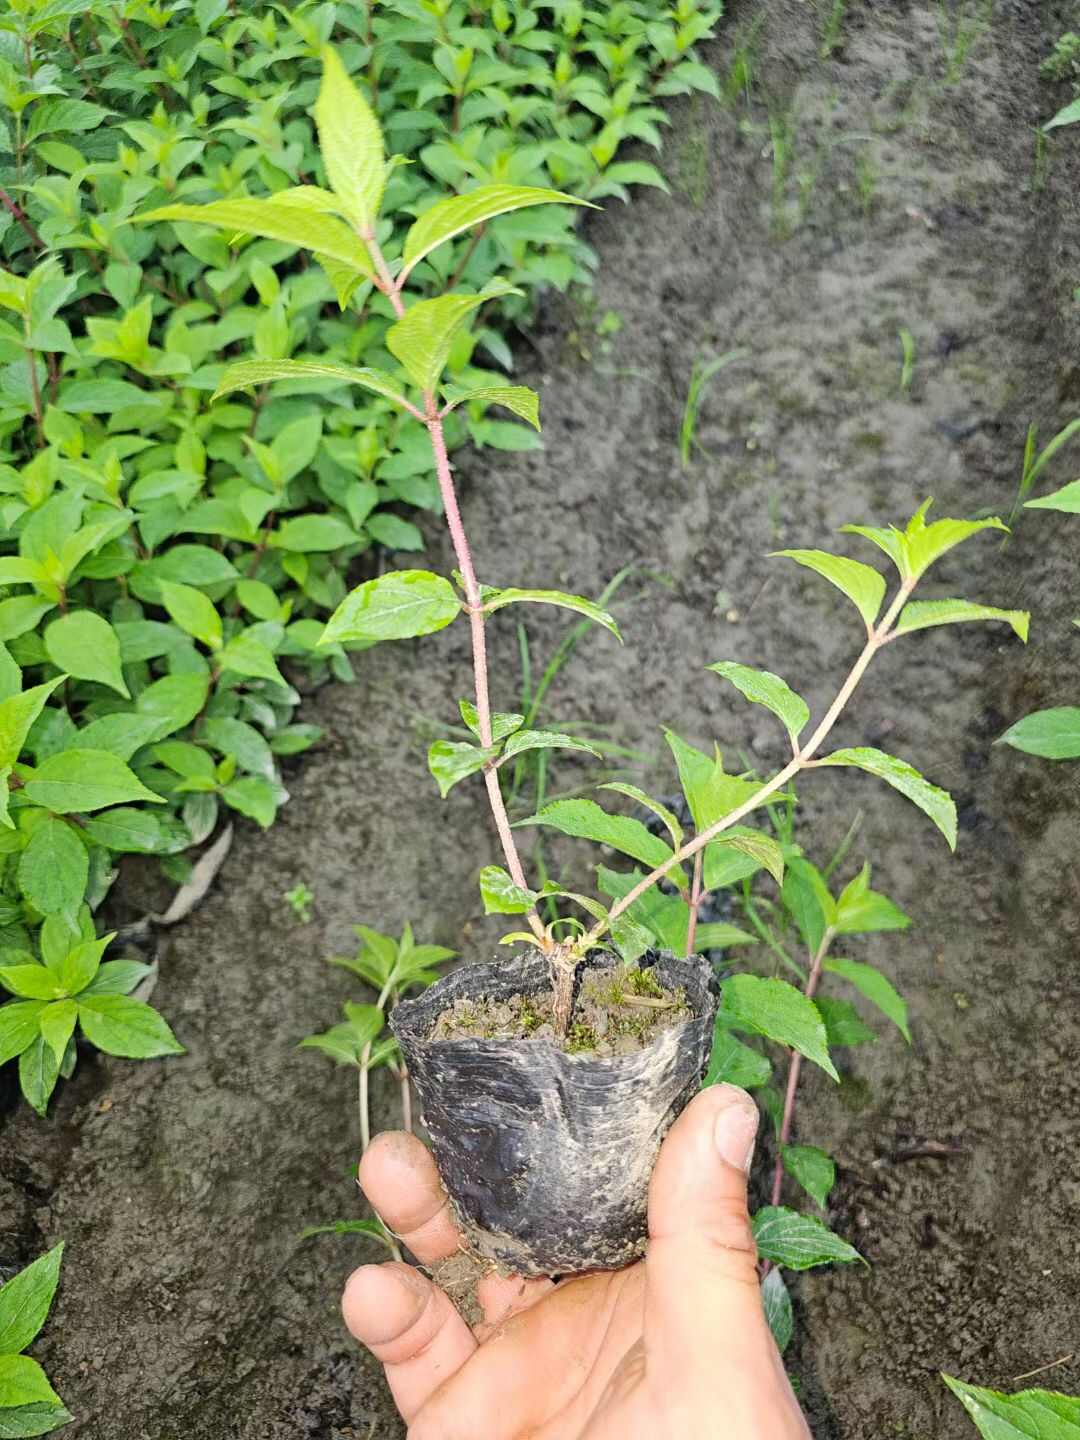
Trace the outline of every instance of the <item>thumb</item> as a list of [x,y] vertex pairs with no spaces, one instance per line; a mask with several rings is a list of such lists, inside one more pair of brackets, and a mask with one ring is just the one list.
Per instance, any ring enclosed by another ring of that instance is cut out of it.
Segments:
[[749,1094],[723,1083],[699,1093],[675,1123],[661,1148],[649,1192],[649,1242],[646,1261],[645,1335],[648,1354],[664,1371],[684,1377],[687,1390],[701,1398],[703,1391],[721,1402],[729,1434],[756,1433],[750,1423],[775,1404],[798,1413],[764,1314],[747,1201],[747,1178],[758,1126],[758,1111]]

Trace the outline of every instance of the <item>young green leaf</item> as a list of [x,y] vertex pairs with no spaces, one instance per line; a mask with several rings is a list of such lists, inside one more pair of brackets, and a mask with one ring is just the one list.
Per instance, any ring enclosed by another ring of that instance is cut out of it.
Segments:
[[229,366],[220,380],[211,399],[215,401],[239,389],[255,388],[278,380],[326,382],[319,387],[321,391],[340,385],[356,385],[384,397],[401,409],[410,409],[408,402],[400,393],[400,388],[393,378],[385,372],[367,367],[349,367],[320,362],[282,359],[274,361],[254,360],[237,362]]
[[[586,799],[565,799],[552,802],[537,813],[520,821],[518,825],[547,825],[567,835],[590,840],[613,848],[654,868],[670,860],[674,853],[670,847],[657,837],[651,834],[641,822],[631,817],[609,814],[593,801]],[[671,880],[685,887],[686,877],[677,866],[668,872]]]
[[817,761],[817,765],[836,765],[857,767],[885,781],[909,799],[929,817],[945,837],[950,849],[955,851],[957,836],[956,806],[948,792],[932,785],[913,767],[895,757],[870,747],[856,747],[837,751]]
[[16,1000],[0,1006],[0,1064],[6,1063],[27,1048],[39,1032],[39,1017],[47,1002],[39,1000]]
[[[168,220],[211,225],[232,234],[242,233],[275,240],[321,253],[368,278],[374,278],[374,267],[365,245],[342,221],[329,215],[314,213],[297,205],[278,202],[271,198],[214,201],[203,205],[173,204],[133,217],[131,223],[148,223]],[[65,408],[77,409],[69,400]],[[117,408],[111,403],[107,409]]]
[[644,808],[648,809],[661,820],[671,837],[674,849],[681,848],[684,840],[683,828],[677,818],[670,809],[650,797],[638,787],[625,782],[606,782],[598,788],[622,794],[634,800]]
[[450,411],[463,404],[476,401],[503,406],[527,421],[535,430],[540,431],[539,410],[539,395],[527,387],[489,385],[460,389],[453,387],[443,388],[447,401],[446,410]]
[[536,893],[517,886],[506,870],[498,866],[492,865],[480,869],[479,884],[485,914],[504,914],[525,913],[533,907],[537,899]]
[[122,995],[106,994],[80,997],[78,1004],[80,1025],[83,1033],[90,1042],[106,1053],[127,1058],[150,1058],[184,1053],[164,1018],[147,1004]]
[[[518,730],[524,722],[524,715],[512,713],[492,712],[490,718],[492,741],[496,744],[507,736]],[[481,739],[478,713],[474,704],[463,698],[459,703],[459,710],[465,724],[477,739]]]
[[61,616],[46,627],[43,637],[46,653],[53,664],[71,676],[104,684],[126,698],[130,694],[122,675],[120,643],[114,630],[107,620],[92,611],[82,610]]
[[748,1089],[767,1084],[771,1075],[771,1065],[766,1056],[737,1040],[731,1034],[723,1020],[718,1018],[715,1025],[714,1038],[708,1069],[702,1083],[703,1088],[719,1083],[726,1083]]
[[65,988],[46,966],[36,963],[0,965],[0,985],[19,998],[37,1000],[52,1000],[65,995]]
[[965,521],[946,518],[927,525],[925,517],[932,502],[927,499],[902,531],[891,525],[887,529],[855,525],[845,525],[841,527],[844,532],[858,534],[874,543],[888,555],[904,579],[917,579],[944,553],[974,535],[988,529],[1008,532],[1008,527],[997,517],[976,521]]
[[907,1016],[907,1006],[884,975],[870,965],[843,958],[829,958],[824,961],[824,969],[848,981],[895,1024],[910,1045],[911,1039]]
[[65,998],[47,1005],[39,1017],[40,1032],[45,1043],[52,1051],[57,1067],[61,1064],[69,1041],[74,1031],[78,1013],[78,1007],[75,999]]
[[358,1044],[355,1031],[351,1025],[342,1023],[332,1027],[326,1031],[304,1037],[299,1043],[298,1048],[317,1049],[340,1065],[359,1066],[362,1046]]
[[1071,482],[1058,490],[1038,499],[1025,502],[1025,508],[1039,508],[1074,514],[1080,513],[1080,479]]
[[767,1322],[781,1356],[790,1342],[794,1329],[794,1319],[791,1299],[780,1270],[774,1267],[768,1273],[762,1283],[762,1301]]
[[437,741],[430,745],[428,751],[428,767],[437,784],[442,798],[459,782],[479,770],[498,755],[498,748],[493,746],[487,749],[464,742]]
[[385,342],[391,353],[400,361],[412,381],[424,392],[435,392],[448,359],[454,339],[472,312],[489,300],[511,293],[521,293],[504,282],[494,282],[480,294],[459,293],[442,295],[415,303],[386,331]]
[[336,642],[359,641],[375,642],[406,638],[433,633],[449,625],[461,610],[462,605],[449,581],[430,572],[419,570],[389,572],[361,585],[351,592],[334,612],[319,643],[324,646]]
[[322,52],[323,70],[322,81],[314,109],[320,149],[328,180],[344,212],[355,227],[363,233],[372,231],[378,214],[386,177],[385,155],[381,131],[375,115],[349,76],[336,50],[326,45]]
[[0,1355],[14,1355],[27,1348],[44,1325],[57,1288],[64,1246],[60,1243],[19,1272],[0,1288]]
[[[2,1425],[4,1414],[18,1407],[45,1404],[59,1406],[61,1402],[38,1362],[25,1355],[0,1354],[0,1425]],[[42,1114],[44,1107],[35,1105]]]
[[192,586],[162,579],[157,582],[162,604],[173,621],[184,631],[214,651],[221,649],[223,638],[222,621],[212,601],[200,590]]
[[18,760],[25,740],[31,726],[41,713],[48,698],[63,681],[63,675],[50,681],[9,697],[0,703],[0,767],[11,769]]
[[570,609],[601,625],[621,641],[621,636],[615,621],[611,615],[593,602],[579,596],[553,591],[512,588],[497,590],[484,596],[484,610],[490,613],[513,603],[542,603]]
[[829,1194],[835,1184],[836,1172],[835,1164],[831,1157],[817,1147],[786,1144],[781,1149],[783,1167],[820,1207],[824,1208]]
[[1054,707],[1025,716],[1008,729],[995,743],[1004,743],[1022,752],[1050,759],[1080,759],[1080,707]]
[[567,194],[549,189],[501,184],[487,184],[460,195],[437,202],[420,215],[407,233],[403,254],[402,280],[426,256],[444,242],[475,226],[483,224],[499,215],[538,204],[552,203],[599,208]]
[[50,816],[36,826],[19,858],[17,879],[20,891],[33,907],[44,915],[62,912],[74,912],[83,900],[89,873],[89,859],[86,847],[72,824]]
[[115,755],[102,751],[71,748],[46,759],[23,784],[27,797],[55,814],[86,812],[112,805],[136,801],[163,803],[163,798],[145,787],[126,764]]
[[942,1372],[942,1380],[961,1402],[981,1435],[987,1440],[1080,1440],[1080,1398],[1036,1389],[1019,1392],[1011,1395],[967,1384]]
[[803,857],[793,857],[789,862],[782,889],[783,904],[794,920],[805,945],[811,954],[816,954],[827,927],[835,928],[837,921],[836,905],[819,870]]
[[862,1020],[854,1006],[848,1001],[828,996],[816,996],[814,1002],[823,1019],[830,1048],[841,1046],[847,1047],[876,1043],[878,1037]]
[[283,687],[287,684],[277,665],[272,652],[263,642],[250,633],[244,632],[231,639],[218,653],[218,660],[222,671],[228,671],[251,678],[268,680]]
[[817,550],[785,550],[771,553],[773,556],[791,558],[797,563],[818,573],[846,595],[856,605],[869,631],[874,626],[886,592],[886,578],[870,566],[848,558]]
[[786,1268],[799,1271],[834,1262],[850,1262],[862,1259],[857,1250],[829,1229],[819,1220],[784,1207],[768,1206],[757,1211],[752,1220],[752,1228],[760,1258]]
[[762,704],[780,719],[794,742],[809,720],[810,712],[805,702],[781,678],[770,672],[757,670],[734,662],[717,662],[705,667],[730,681],[750,702]]
[[719,751],[712,758],[687,743],[672,731],[665,729],[664,735],[676,761],[681,786],[696,828],[700,832],[711,827],[715,822],[753,798],[762,788],[761,783],[725,773]]
[[1027,642],[1030,615],[1027,611],[1007,610],[976,604],[961,600],[934,600],[930,601],[912,601],[905,605],[896,623],[894,634],[899,635],[931,627],[971,621],[998,620],[1008,623],[1023,642]]
[[782,848],[775,839],[763,833],[740,827],[734,827],[729,831],[721,834],[709,845],[720,848],[727,847],[747,856],[757,865],[766,869],[779,885],[783,885],[785,864]]
[[907,929],[911,921],[888,897],[870,889],[870,865],[865,863],[862,870],[844,889],[836,902],[834,925],[837,934],[858,934]]
[[724,922],[711,922],[698,925],[696,931],[696,947],[699,953],[715,949],[723,949],[736,945],[754,945],[760,942],[756,936]]
[[[19,1072],[20,1088],[23,1096],[39,1116],[45,1117],[49,1101],[57,1083],[60,1065],[44,1036],[39,1033],[19,1057]],[[0,1367],[5,1358],[0,1356]]]
[[724,981],[722,987],[721,1012],[727,1025],[757,1034],[794,1049],[818,1065],[837,1083],[839,1077],[829,1057],[825,1027],[812,1001],[786,981],[737,973]]
[[600,752],[584,741],[576,737],[556,732],[533,730],[516,730],[507,741],[503,749],[503,756],[508,759],[522,752],[539,749],[560,748],[581,751],[601,759]]

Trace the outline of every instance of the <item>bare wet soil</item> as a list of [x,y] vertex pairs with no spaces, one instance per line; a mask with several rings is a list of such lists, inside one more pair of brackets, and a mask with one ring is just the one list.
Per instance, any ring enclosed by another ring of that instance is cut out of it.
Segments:
[[[849,3],[839,52],[817,57],[827,6],[765,0],[735,5],[711,61],[726,76],[737,41],[757,22],[755,87],[750,105],[678,104],[664,161],[674,193],[649,192],[588,222],[602,262],[595,310],[552,299],[519,349],[523,379],[544,391],[545,454],[470,456],[460,467],[481,578],[594,592],[625,563],[639,567],[619,613],[627,644],[591,638],[554,686],[552,718],[609,723],[620,742],[653,756],[638,781],[671,792],[656,725],[665,720],[698,744],[716,738],[763,767],[780,756],[778,736],[701,669],[729,657],[781,672],[820,711],[858,646],[857,621],[816,577],[762,557],[783,546],[833,546],[841,522],[902,520],[930,493],[945,515],[1008,510],[1030,421],[1047,437],[1080,410],[1080,146],[1066,129],[1037,163],[1033,127],[1056,108],[1036,69],[1069,18],[1062,5],[1000,0],[950,85],[937,3]],[[481,916],[475,874],[493,856],[479,789],[462,786],[441,804],[425,770],[423,744],[468,686],[467,635],[455,631],[366,654],[355,687],[325,689],[308,706],[329,739],[290,776],[291,802],[269,836],[242,833],[206,905],[162,942],[158,1002],[189,1052],[163,1065],[86,1060],[45,1123],[15,1108],[0,1135],[0,1260],[16,1264],[63,1236],[69,1247],[62,1294],[39,1354],[79,1419],[69,1432],[91,1440],[394,1440],[402,1434],[375,1366],[349,1343],[336,1312],[342,1278],[368,1255],[356,1237],[298,1241],[303,1226],[361,1213],[350,1169],[356,1146],[354,1077],[295,1047],[302,1035],[333,1022],[350,985],[320,957],[351,946],[350,922],[399,927],[486,959],[498,932]],[[891,975],[911,1002],[912,1050],[891,1034],[850,1056],[841,1086],[808,1076],[797,1137],[835,1150],[843,1168],[829,1218],[872,1262],[796,1281],[799,1338],[792,1359],[817,1440],[970,1435],[937,1371],[997,1385],[1071,1355],[1039,1379],[1080,1392],[1080,1182],[1078,773],[991,744],[1021,714],[1080,694],[1080,535],[1060,518],[1029,511],[1007,546],[976,540],[944,561],[933,592],[1033,610],[1032,642],[1025,650],[1004,628],[943,628],[888,647],[838,730],[839,743],[882,745],[956,793],[962,838],[952,859],[922,816],[868,777],[816,774],[802,787],[802,842],[821,859],[862,811],[856,854],[875,861],[875,881],[914,917],[912,929],[851,947]],[[694,466],[679,466],[678,425],[692,360],[745,347],[705,393]],[[495,625],[496,701],[511,709],[517,675],[513,631]],[[280,896],[302,879],[316,891],[314,923],[295,921]],[[916,341],[914,380],[901,391],[899,328]],[[136,876],[122,894],[132,917],[158,900]],[[571,846],[548,855],[584,887],[584,854]],[[540,653],[563,631],[559,620],[527,617]],[[1048,489],[1076,475],[1066,449],[1044,477]],[[376,1122],[394,1122],[395,1094],[376,1087]],[[606,348],[595,323],[609,310],[622,321]],[[794,156],[775,183],[773,154],[787,136]],[[432,567],[451,566],[433,537]],[[564,789],[586,773],[563,767]]]

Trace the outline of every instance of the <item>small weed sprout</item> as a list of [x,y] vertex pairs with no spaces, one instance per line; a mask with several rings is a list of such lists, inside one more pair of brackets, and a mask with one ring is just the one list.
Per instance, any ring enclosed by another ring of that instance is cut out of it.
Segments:
[[1072,437],[1080,431],[1080,416],[1065,425],[1047,444],[1042,450],[1038,451],[1038,429],[1035,423],[1029,424],[1025,440],[1020,481],[1008,519],[1008,526],[1014,525],[1021,509],[1025,506],[1036,480],[1043,469]]
[[283,898],[296,918],[303,924],[309,924],[314,916],[312,908],[315,897],[314,893],[306,883],[302,881],[282,894]]
[[679,451],[682,468],[686,471],[690,468],[692,453],[696,448],[706,454],[696,436],[697,423],[705,388],[715,375],[731,363],[744,359],[749,353],[746,349],[736,348],[708,361],[696,358],[693,364],[680,426]]
[[914,377],[916,362],[916,345],[912,333],[906,327],[900,326],[897,333],[901,348],[900,392],[904,395],[909,397]]

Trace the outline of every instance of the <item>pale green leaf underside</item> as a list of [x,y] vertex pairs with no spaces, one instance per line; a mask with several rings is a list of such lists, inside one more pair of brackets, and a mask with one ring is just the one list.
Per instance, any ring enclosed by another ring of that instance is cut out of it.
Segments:
[[792,1270],[804,1270],[832,1262],[851,1262],[861,1259],[858,1251],[814,1217],[800,1214],[785,1207],[768,1206],[759,1210],[753,1217],[752,1228],[759,1255],[763,1259]]
[[[552,802],[537,813],[516,823],[520,825],[536,824],[550,826],[567,835],[607,845],[654,868],[671,861],[674,853],[667,844],[649,832],[641,822],[631,817],[609,814],[593,801],[585,799],[566,799]],[[676,866],[668,873],[673,882],[679,876],[685,885],[685,878]]]
[[621,641],[621,636],[614,618],[599,606],[584,597],[556,591],[511,588],[499,590],[485,597],[483,608],[490,613],[513,603],[542,603],[570,609],[603,626]]
[[384,372],[368,367],[348,367],[318,362],[290,360],[267,361],[253,360],[234,363],[227,369],[212,397],[213,401],[237,390],[255,387],[280,380],[307,381],[324,380],[329,386],[344,385],[357,385],[385,397],[401,408],[406,408],[406,402],[393,378]]
[[558,732],[527,730],[517,730],[507,741],[503,753],[506,758],[510,758],[522,752],[539,749],[560,748],[584,752],[601,759],[600,752],[586,742],[576,737]]
[[806,703],[778,676],[770,672],[757,670],[735,662],[721,661],[705,667],[731,682],[748,700],[766,707],[781,720],[791,737],[795,739],[808,722],[810,713]]
[[984,1440],[1080,1440],[1080,1398],[1042,1390],[1027,1390],[1010,1395],[964,1383],[943,1373],[942,1380],[961,1402]]
[[436,741],[428,747],[428,767],[438,786],[441,797],[445,798],[454,785],[480,769],[498,754],[497,747],[483,748],[466,742]]
[[599,208],[575,197],[550,189],[499,184],[489,184],[465,193],[437,202],[416,220],[407,234],[403,254],[403,279],[418,262],[444,242],[473,227],[486,222],[502,214],[543,203],[556,203]]
[[793,1335],[794,1325],[792,1302],[780,1270],[774,1267],[769,1272],[762,1283],[761,1292],[765,1315],[778,1350],[783,1354]]
[[897,635],[931,627],[971,621],[999,620],[1009,624],[1020,639],[1027,643],[1030,612],[996,608],[956,599],[937,600],[909,602],[900,613],[895,629]]
[[479,883],[485,914],[504,914],[523,913],[529,910],[536,901],[534,893],[515,884],[507,871],[501,867],[492,865],[480,869]]
[[837,751],[818,761],[820,765],[855,766],[882,779],[909,799],[928,815],[944,836],[951,849],[955,850],[957,837],[957,824],[955,803],[947,792],[931,784],[911,766],[895,757],[870,747],[855,747]]
[[1049,759],[1080,759],[1080,707],[1065,706],[1051,708],[1033,713],[1020,719],[1002,735],[997,743],[1004,743],[1022,752]]
[[608,782],[598,787],[622,794],[648,809],[661,820],[668,832],[676,849],[682,847],[684,836],[683,827],[671,810],[651,797],[639,787],[627,782]]
[[211,202],[204,205],[175,204],[133,217],[134,222],[176,221],[207,224],[234,234],[248,234],[276,240],[324,254],[371,279],[375,272],[368,251],[360,239],[341,221],[330,215],[313,212],[303,205],[278,202],[272,197],[268,199],[242,199]]
[[1080,513],[1080,478],[1071,482],[1058,490],[1038,499],[1026,501],[1025,508],[1037,508],[1053,510],[1068,513]]
[[826,1200],[835,1183],[836,1167],[831,1157],[817,1147],[805,1145],[789,1145],[782,1146],[782,1159],[784,1168],[820,1207],[824,1208]]

